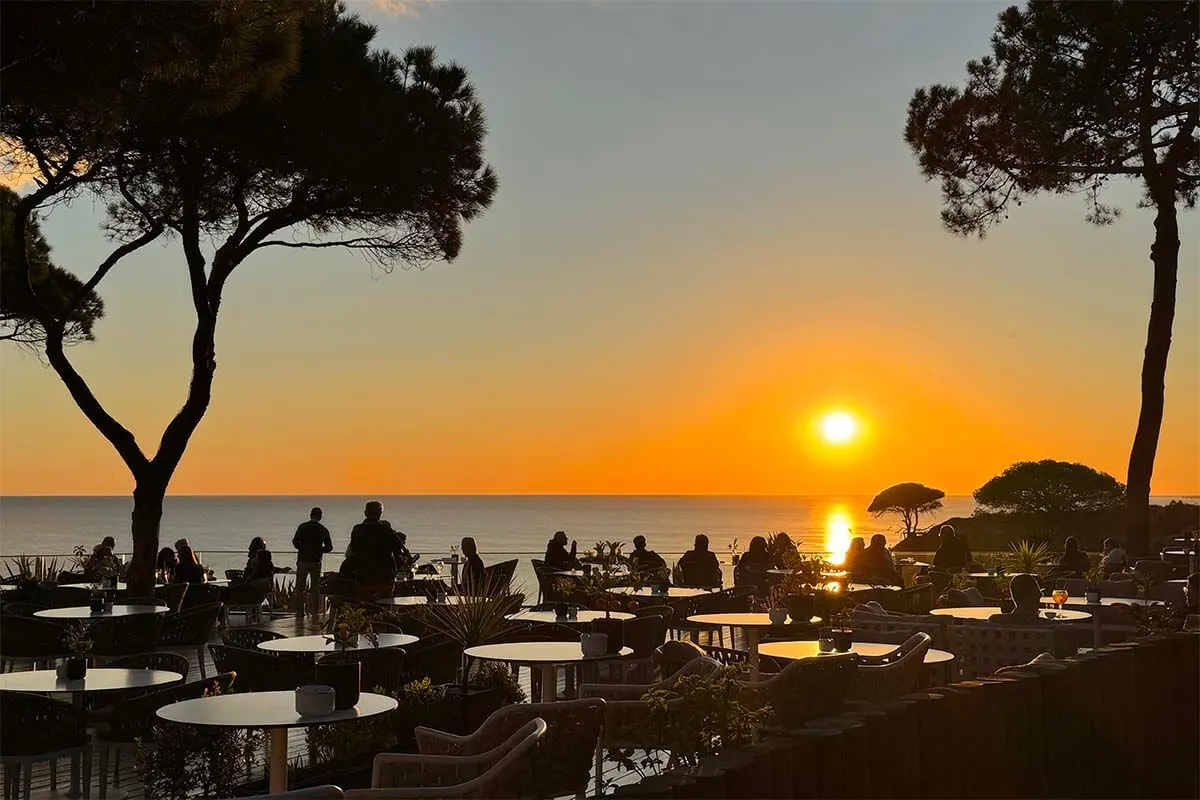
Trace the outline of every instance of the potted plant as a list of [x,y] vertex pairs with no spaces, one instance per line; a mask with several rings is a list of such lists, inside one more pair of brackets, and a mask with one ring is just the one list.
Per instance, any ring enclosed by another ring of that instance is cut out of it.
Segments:
[[[351,648],[357,648],[363,639],[374,647],[378,647],[378,635],[364,609],[343,604],[327,623],[329,634],[325,639],[327,643],[333,643],[337,652],[342,653]],[[333,688],[335,692],[335,709],[351,708],[358,703],[361,687],[361,665],[359,661],[335,661],[328,663],[317,663],[314,681]]]
[[62,677],[68,680],[82,680],[86,675],[89,655],[94,645],[87,627],[83,622],[77,621],[70,624],[66,629],[64,636],[64,643],[71,654],[65,661]]
[[[471,602],[438,604],[423,606],[424,622],[429,631],[443,634],[457,642],[463,650],[499,639],[510,630],[512,624],[505,616],[519,610],[519,605],[509,585],[489,574],[471,588]],[[459,665],[459,682],[462,689],[467,690],[472,665]],[[524,587],[516,587],[517,592]]]
[[1087,571],[1085,575],[1088,582],[1085,592],[1085,598],[1087,603],[1092,604],[1100,604],[1102,595],[1099,584],[1105,578],[1104,569],[1101,564],[1097,564]]
[[831,614],[831,624],[830,635],[836,652],[847,652],[851,649],[853,636],[852,623],[852,610],[847,606]]
[[784,549],[781,556],[784,566],[789,572],[772,590],[777,592],[793,621],[804,622],[812,618],[816,610],[816,594],[825,584],[824,572],[828,564],[820,555],[804,555],[793,549]]
[[740,562],[740,549],[739,540],[736,536],[729,544],[728,547],[731,557],[731,563],[735,566]]
[[772,624],[775,625],[780,625],[785,623],[789,616],[789,611],[786,604],[786,593],[782,586],[776,584],[767,595],[767,613]]
[[[566,597],[581,595],[587,598],[590,604],[605,612],[604,618],[598,618],[591,623],[591,634],[603,634],[605,650],[600,652],[618,653],[624,645],[624,621],[610,617],[612,610],[620,610],[623,604],[620,598],[612,594],[612,590],[620,586],[632,586],[636,589],[643,585],[643,576],[629,569],[629,560],[622,553],[624,543],[618,541],[596,542],[594,553],[591,560],[595,568],[581,578],[560,580],[557,587]],[[593,638],[589,636],[585,648],[599,648],[599,636]]]

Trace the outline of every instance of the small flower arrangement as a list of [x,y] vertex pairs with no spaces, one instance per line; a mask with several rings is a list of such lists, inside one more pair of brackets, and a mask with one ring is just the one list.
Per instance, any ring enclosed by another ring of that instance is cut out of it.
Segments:
[[357,647],[360,636],[365,639],[374,647],[379,647],[379,639],[367,614],[363,608],[345,605],[340,608],[337,614],[332,616],[327,625],[327,631],[330,635],[325,637],[326,643],[333,643],[343,648]]
[[833,630],[850,630],[852,627],[852,609],[847,606],[831,614],[830,619]]
[[69,651],[76,657],[86,656],[93,649],[94,643],[90,636],[89,628],[79,620],[67,626],[64,636],[64,643]]

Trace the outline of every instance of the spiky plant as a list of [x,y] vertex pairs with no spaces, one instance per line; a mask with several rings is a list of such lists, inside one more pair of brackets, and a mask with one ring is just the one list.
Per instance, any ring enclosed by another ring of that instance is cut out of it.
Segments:
[[496,640],[509,630],[512,624],[505,616],[518,610],[514,594],[505,582],[487,573],[481,580],[470,588],[470,596],[454,603],[453,598],[460,595],[452,595],[448,603],[425,606],[425,623],[430,630],[444,634],[459,643],[464,649],[484,644]]
[[1037,574],[1038,567],[1048,559],[1050,554],[1048,546],[1045,542],[1033,542],[1023,539],[1010,545],[1010,550],[1005,559],[1006,567],[1011,571]]

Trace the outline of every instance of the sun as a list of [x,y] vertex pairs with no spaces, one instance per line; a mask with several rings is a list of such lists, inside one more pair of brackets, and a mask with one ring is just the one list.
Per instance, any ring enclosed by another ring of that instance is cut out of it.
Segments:
[[831,411],[822,416],[819,422],[819,427],[822,438],[828,443],[838,445],[845,444],[853,440],[859,432],[859,423],[853,415],[845,411]]

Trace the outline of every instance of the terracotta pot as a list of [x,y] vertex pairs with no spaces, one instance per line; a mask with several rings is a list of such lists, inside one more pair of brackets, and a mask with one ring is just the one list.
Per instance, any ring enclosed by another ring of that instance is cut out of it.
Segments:
[[354,707],[359,700],[361,680],[361,664],[356,661],[344,663],[317,663],[315,677],[315,683],[332,687],[335,693],[334,705],[336,709],[346,709]]

